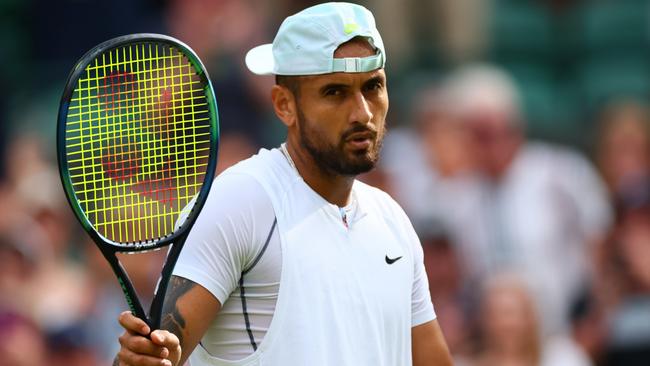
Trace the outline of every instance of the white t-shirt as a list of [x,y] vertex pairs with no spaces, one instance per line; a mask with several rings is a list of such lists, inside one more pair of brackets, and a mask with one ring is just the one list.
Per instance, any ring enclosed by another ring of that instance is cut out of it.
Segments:
[[[207,201],[190,234],[176,266],[174,274],[191,280],[203,286],[217,298],[222,306],[218,315],[211,325],[202,341],[203,347],[212,354],[228,360],[240,359],[254,352],[253,341],[257,345],[263,338],[271,322],[277,298],[281,271],[281,252],[275,217],[271,203],[260,185],[249,176],[240,174],[223,174],[215,180]],[[239,282],[243,282],[244,296]],[[249,322],[247,327],[246,316]]]
[[[351,237],[368,234],[360,230],[366,224],[375,216],[368,213],[392,216],[386,221],[396,227],[383,228],[394,233],[399,242],[395,251],[382,251],[387,258],[380,257],[381,265],[387,268],[394,266],[388,261],[404,255],[401,265],[411,265],[412,269],[406,272],[410,279],[407,285],[409,292],[409,328],[434,319],[435,315],[430,299],[420,244],[408,220],[397,204],[384,193],[356,181],[351,202],[345,209],[330,204],[310,190],[278,150],[269,151],[263,149],[260,154],[224,172],[215,180],[207,202],[192,230],[174,271],[175,275],[186,278],[203,286],[215,296],[223,306],[198,347],[202,355],[201,364],[237,364],[235,360],[249,359],[263,341],[272,324],[281,287],[292,287],[291,282],[297,282],[288,274],[283,275],[283,250],[292,240],[283,243],[280,238],[290,236],[288,228],[290,220],[281,215],[278,221],[270,194],[283,195],[264,187],[264,175],[254,171],[256,164],[278,164],[273,169],[287,185],[296,185],[306,198],[296,199],[286,211],[311,212],[311,207],[317,207],[318,211],[336,216],[338,224]],[[319,314],[317,310],[321,305],[319,300],[302,322],[327,323],[329,319],[318,319],[333,310],[326,308]],[[329,231],[320,236],[322,218],[308,232],[320,238],[327,238]],[[301,296],[300,302],[284,298],[285,308],[290,308],[293,301],[304,308],[305,299]],[[327,292],[314,286],[303,291],[312,291],[314,299]],[[275,337],[274,347],[282,347],[283,338]],[[369,270],[360,281],[373,281]],[[371,283],[362,286],[381,288],[382,283]],[[378,196],[381,213],[374,206]],[[332,320],[347,316],[336,313]],[[410,361],[410,332],[407,357]],[[362,263],[358,263],[360,268],[372,268]],[[349,333],[344,326],[337,331]],[[378,339],[392,336],[382,333]],[[372,249],[373,242],[363,243]],[[285,227],[282,236],[279,227]],[[318,262],[322,258],[310,258]]]

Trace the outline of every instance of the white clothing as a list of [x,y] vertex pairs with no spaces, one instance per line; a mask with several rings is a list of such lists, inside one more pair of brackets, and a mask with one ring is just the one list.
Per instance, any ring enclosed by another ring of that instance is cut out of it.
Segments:
[[[273,208],[261,185],[248,175],[229,173],[217,177],[203,209],[192,229],[174,270],[174,274],[200,284],[215,296],[222,306],[219,314],[209,327],[202,341],[203,347],[211,354],[230,360],[242,359],[254,351],[253,342],[256,346],[263,338],[271,322],[277,298],[281,269],[281,249]],[[248,316],[249,326],[245,325]]]
[[591,276],[589,265],[591,246],[597,238],[604,237],[610,224],[611,216],[605,189],[596,172],[586,159],[571,150],[541,143],[529,143],[521,148],[506,174],[497,185],[488,181],[478,181],[464,196],[466,211],[458,213],[455,222],[451,224],[455,239],[459,245],[465,266],[473,271],[474,278],[479,278],[487,274],[508,270],[518,273],[527,281],[537,302],[545,333],[566,331],[568,310],[572,302]]
[[574,340],[569,337],[557,336],[559,337],[554,337],[547,341],[544,344],[540,366],[593,366],[593,363],[585,352]]
[[[237,361],[224,356],[229,346],[227,337],[218,331],[220,312],[208,332],[190,358],[193,365],[411,365],[411,327],[433,320],[435,316],[430,298],[420,243],[406,215],[387,194],[357,181],[353,184],[351,204],[344,210],[347,224],[343,222],[340,208],[327,202],[307,185],[278,150],[261,150],[259,154],[225,171],[215,182],[206,206],[193,228],[174,273],[198,283],[214,294],[225,306],[238,293],[239,273],[250,268],[244,275],[245,298],[253,291],[247,278],[257,278],[264,288],[265,275],[276,276],[280,268],[279,292],[267,292],[265,298],[275,300],[269,325],[256,320],[268,320],[269,316],[250,317],[250,328],[256,329],[257,350],[246,357]],[[242,312],[238,324],[234,319],[242,307],[233,305],[233,322],[229,324],[237,343],[247,331]],[[269,201],[277,221],[277,228],[267,240],[273,218],[268,217]],[[254,312],[255,302],[247,302],[249,312]],[[269,253],[273,253],[265,266],[259,267]],[[270,291],[277,282],[267,280]],[[236,299],[232,304],[240,304],[242,299]],[[279,245],[272,245],[279,238]]]

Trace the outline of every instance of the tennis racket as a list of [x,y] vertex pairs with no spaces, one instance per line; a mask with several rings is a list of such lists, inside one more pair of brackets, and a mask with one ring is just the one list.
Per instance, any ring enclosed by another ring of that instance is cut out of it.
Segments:
[[[60,175],[67,198],[78,220],[97,245],[113,270],[133,314],[147,322],[152,329],[159,329],[163,301],[170,276],[189,231],[206,200],[216,167],[219,134],[217,108],[213,90],[206,70],[197,56],[188,46],[171,37],[154,34],[133,34],[112,39],[97,46],[84,55],[72,70],[62,95],[58,117],[57,148]],[[136,253],[158,249],[171,245],[147,316],[130,280],[116,253]]]

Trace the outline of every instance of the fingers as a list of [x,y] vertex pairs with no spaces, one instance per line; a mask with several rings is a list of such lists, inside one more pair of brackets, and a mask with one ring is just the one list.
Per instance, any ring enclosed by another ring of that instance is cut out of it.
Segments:
[[118,319],[121,326],[125,328],[129,332],[133,333],[147,336],[149,334],[150,330],[149,326],[141,319],[135,316],[129,311],[123,311],[120,315]]
[[181,353],[181,347],[179,339],[176,335],[172,333],[165,330],[156,330],[151,333],[151,338],[152,342],[158,345],[163,347],[169,351],[169,359],[174,360],[179,360]]
[[122,347],[120,348],[128,350],[134,353],[149,356],[160,358],[169,358],[169,348],[156,344],[149,339],[139,335],[134,335],[127,332],[119,337],[119,342]]
[[174,366],[170,360],[152,356],[140,354],[135,353],[130,350],[123,348],[121,348],[118,354],[119,365],[129,366],[133,365],[142,366]]
[[181,349],[178,337],[168,331],[156,330],[149,335],[149,327],[145,322],[126,311],[119,315],[119,322],[126,331],[119,338],[119,342],[121,346],[118,356],[119,366],[172,366],[180,359]]
[[180,345],[180,341],[176,335],[168,331],[164,330],[156,330],[151,333],[151,340],[158,345],[173,348]]

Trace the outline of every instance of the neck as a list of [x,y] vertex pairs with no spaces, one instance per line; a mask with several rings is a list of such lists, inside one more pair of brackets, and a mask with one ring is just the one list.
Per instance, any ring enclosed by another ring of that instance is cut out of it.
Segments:
[[327,201],[340,207],[345,206],[349,203],[350,195],[355,176],[344,176],[327,171],[317,165],[312,156],[307,152],[300,149],[296,149],[292,143],[287,142],[285,146],[290,163],[293,163],[294,167],[308,186]]

